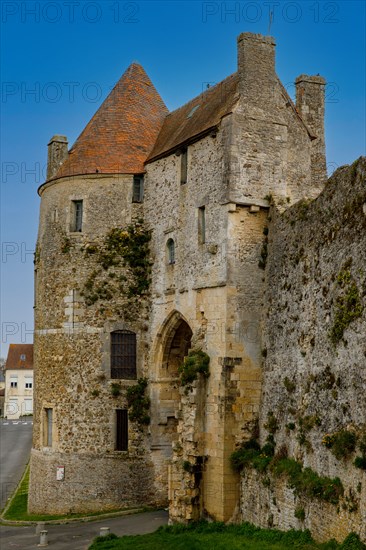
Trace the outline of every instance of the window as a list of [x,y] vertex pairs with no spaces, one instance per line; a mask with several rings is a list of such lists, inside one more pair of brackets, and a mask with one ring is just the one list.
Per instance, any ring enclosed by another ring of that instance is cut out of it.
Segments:
[[198,231],[199,243],[203,245],[206,241],[206,223],[205,210],[205,206],[203,206],[199,208],[198,213]]
[[45,419],[44,434],[44,438],[45,446],[50,447],[52,447],[53,431],[53,409],[51,408],[45,408]]
[[135,175],[133,179],[133,193],[132,202],[135,203],[139,203],[143,201],[144,180],[144,176],[142,175]]
[[175,262],[175,245],[174,240],[170,238],[167,242],[167,255],[168,263],[170,264],[174,264]]
[[118,330],[111,333],[111,379],[136,379],[136,335],[134,332],[126,330]]
[[25,384],[25,389],[32,389],[33,385],[33,382],[31,380],[27,381],[26,379]]
[[25,354],[21,354],[20,356],[20,360],[23,361],[27,360],[26,359],[26,355]]
[[180,183],[184,185],[187,181],[187,148],[183,148],[181,152],[180,172]]
[[76,201],[72,201],[73,205],[73,220],[72,224],[71,231],[76,232],[82,232],[83,210],[83,201],[81,200],[74,200]]
[[125,409],[116,409],[116,441],[115,450],[120,451],[128,451],[128,411]]
[[17,388],[18,384],[17,379],[11,379],[10,382],[10,387],[13,388]]

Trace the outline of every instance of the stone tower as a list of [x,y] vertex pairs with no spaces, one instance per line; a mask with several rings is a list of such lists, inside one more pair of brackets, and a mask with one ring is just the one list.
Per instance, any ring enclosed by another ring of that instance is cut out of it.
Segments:
[[[178,521],[207,517],[227,521],[236,515],[239,499],[239,477],[230,467],[230,456],[236,445],[252,435],[259,413],[262,373],[262,320],[269,209],[271,198],[282,208],[319,192],[320,180],[311,174],[323,161],[324,149],[313,150],[314,130],[306,124],[275,73],[275,41],[270,37],[245,33],[238,37],[238,71],[170,114],[141,67],[132,64],[80,136],[55,175],[39,188],[42,199],[36,262],[37,283],[35,357],[37,392],[29,509],[33,512],[65,512],[121,507],[141,503],[160,504],[169,500],[171,519]],[[210,357],[209,377],[198,376],[189,387],[183,387],[180,370],[189,352]],[[146,390],[137,411],[131,403],[131,393]],[[312,102],[322,103],[320,86]]]
[[[114,280],[109,275],[111,271],[101,265],[103,252],[107,257],[106,240],[114,227],[127,227],[142,215],[141,195],[136,193],[142,186],[143,163],[153,145],[167,111],[165,106],[141,65],[133,64],[127,70],[71,148],[58,171],[52,151],[49,157],[49,179],[40,187],[41,207],[36,259],[35,348],[36,380],[35,427],[32,453],[29,509],[33,512],[65,512],[116,507],[154,501],[150,461],[139,452],[145,434],[130,427],[128,459],[120,460],[125,451],[115,450],[124,444],[116,441],[117,418],[126,408],[125,388],[134,383],[132,379],[142,375],[146,352],[143,327],[148,303],[142,296],[138,309],[139,315],[131,302],[126,308],[128,283],[133,277],[126,267],[116,267]],[[130,342],[136,348],[137,360],[122,381],[117,368],[112,379],[108,360],[111,332],[117,337],[125,333],[138,336]],[[113,395],[113,383],[124,385],[120,395]],[[56,478],[59,465],[65,470],[62,483]],[[111,295],[107,308],[102,307],[103,297]],[[63,138],[56,141],[64,146],[68,142]],[[50,146],[51,152],[56,140],[52,138]]]

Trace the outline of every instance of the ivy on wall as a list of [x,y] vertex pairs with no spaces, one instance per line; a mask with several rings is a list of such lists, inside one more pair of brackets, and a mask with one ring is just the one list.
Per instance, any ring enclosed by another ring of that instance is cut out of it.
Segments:
[[94,244],[87,245],[84,250],[86,256],[95,256],[95,268],[86,281],[82,290],[86,304],[90,306],[100,300],[108,301],[121,294],[125,296],[130,300],[135,301],[148,295],[151,279],[151,266],[149,244],[151,237],[151,232],[144,227],[143,220],[139,219],[124,228],[114,228],[109,231],[100,245]]

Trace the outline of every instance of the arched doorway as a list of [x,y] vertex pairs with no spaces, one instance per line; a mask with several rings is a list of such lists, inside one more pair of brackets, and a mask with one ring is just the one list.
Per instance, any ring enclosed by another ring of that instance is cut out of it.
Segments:
[[172,329],[165,343],[162,366],[160,373],[163,377],[178,378],[179,374],[178,372],[179,366],[184,362],[184,357],[188,355],[188,352],[191,346],[192,332],[187,322],[182,318],[180,318],[175,328]]
[[152,407],[152,450],[157,451],[163,461],[168,461],[172,456],[172,445],[177,439],[177,430],[180,395],[179,391],[180,383],[178,370],[191,346],[192,331],[188,323],[179,312],[173,311],[165,321],[159,332],[155,350],[155,369],[156,377],[153,384]]

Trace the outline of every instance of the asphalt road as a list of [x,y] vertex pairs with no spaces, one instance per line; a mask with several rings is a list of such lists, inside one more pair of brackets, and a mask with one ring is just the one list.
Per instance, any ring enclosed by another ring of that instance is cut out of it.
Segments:
[[11,495],[19,482],[29,458],[32,442],[32,435],[33,421],[32,417],[25,417],[25,419],[16,421],[1,419],[0,422],[0,509],[3,509],[7,500]]
[[[154,511],[149,512],[112,518],[94,522],[65,524],[63,525],[46,525],[45,528],[48,532],[48,540],[49,544],[47,548],[51,550],[86,550],[90,545],[94,538],[100,534],[100,527],[109,527],[110,531],[119,536],[143,534],[155,531],[161,525],[167,524],[168,520],[168,515],[166,511]],[[40,541],[39,535],[36,535],[36,526],[19,527],[0,525],[0,532],[1,550],[21,550],[36,549]]]

